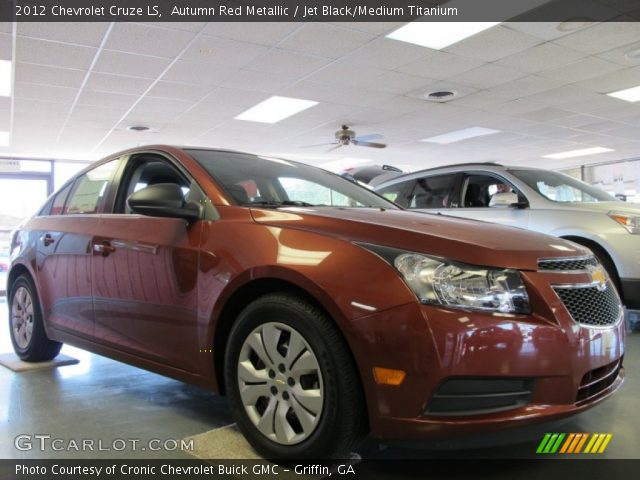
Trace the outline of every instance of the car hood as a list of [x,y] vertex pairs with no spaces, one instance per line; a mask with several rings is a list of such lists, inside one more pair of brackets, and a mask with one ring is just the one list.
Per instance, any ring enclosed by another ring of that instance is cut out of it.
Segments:
[[538,258],[566,257],[589,254],[588,250],[574,243],[542,234],[496,224],[441,215],[420,213],[403,210],[389,210],[369,208],[335,208],[331,207],[309,208],[291,208],[274,209],[250,209],[255,222],[278,227],[302,230],[339,238],[345,241],[369,243],[449,258],[461,262],[478,265],[525,270],[536,270]]
[[610,211],[614,211],[640,215],[640,204],[636,203],[630,203],[618,201],[606,201],[608,202],[572,203],[570,202],[557,204],[559,208],[570,210],[576,210],[599,213],[607,213]]

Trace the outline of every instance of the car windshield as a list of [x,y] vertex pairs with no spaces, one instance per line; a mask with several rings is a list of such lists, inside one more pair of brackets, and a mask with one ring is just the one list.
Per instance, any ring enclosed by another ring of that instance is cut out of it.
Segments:
[[272,208],[287,206],[323,206],[398,209],[396,205],[365,188],[327,171],[300,163],[234,152],[193,149],[184,150],[206,169],[213,177],[233,198],[239,205]]
[[616,198],[601,190],[569,176],[558,172],[530,169],[532,170],[510,170],[511,173],[523,181],[529,186],[551,201],[558,202],[570,202],[587,203],[609,201],[617,201]]

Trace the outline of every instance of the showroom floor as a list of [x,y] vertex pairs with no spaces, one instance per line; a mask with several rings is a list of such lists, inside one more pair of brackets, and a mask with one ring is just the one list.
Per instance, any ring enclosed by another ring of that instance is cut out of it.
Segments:
[[[70,347],[65,347],[63,353],[81,360],[77,365],[20,373],[0,367],[0,458],[120,458],[180,458],[186,455],[177,451],[132,451],[128,446],[123,452],[91,451],[81,453],[74,451],[19,451],[14,446],[15,436],[45,434],[55,438],[80,440],[84,438],[102,440],[104,446],[118,445],[114,439],[139,440],[139,445],[145,445],[148,439],[179,440],[196,435],[196,445],[203,440],[208,446],[207,457],[216,454],[223,458],[242,457],[246,447],[240,435],[232,429],[219,429],[232,423],[224,398],[194,387]],[[613,438],[603,456],[610,458],[635,458],[640,447],[637,433],[640,429],[640,417],[637,413],[637,400],[640,396],[640,333],[630,333],[628,338],[625,362],[627,377],[622,391],[604,404],[569,421],[558,431],[613,433]],[[505,446],[452,452],[414,449],[382,445],[369,440],[358,452],[364,457],[383,458],[467,457],[472,458],[519,458],[534,457],[539,438],[535,441]],[[0,299],[0,352],[11,351],[6,328],[7,312],[5,300]]]

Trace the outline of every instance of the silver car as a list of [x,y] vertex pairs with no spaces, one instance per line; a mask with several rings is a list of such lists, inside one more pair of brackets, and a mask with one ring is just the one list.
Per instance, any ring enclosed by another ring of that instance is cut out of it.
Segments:
[[626,306],[631,309],[640,309],[640,205],[623,202],[601,190],[562,173],[540,169],[504,166],[492,163],[456,165],[400,175],[375,186],[375,190],[387,198],[407,208],[488,221],[527,229],[568,239],[590,248],[605,267],[618,288]]

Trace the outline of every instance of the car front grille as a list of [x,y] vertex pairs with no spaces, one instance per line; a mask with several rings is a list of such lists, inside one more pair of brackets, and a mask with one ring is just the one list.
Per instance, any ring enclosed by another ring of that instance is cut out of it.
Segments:
[[605,366],[589,371],[582,379],[578,392],[576,402],[579,403],[587,401],[595,397],[608,388],[613,384],[620,373],[622,366],[622,357],[618,360]]
[[441,384],[433,396],[424,412],[425,415],[453,416],[463,416],[493,413],[522,407],[529,403],[533,389],[533,379],[492,378],[475,377],[473,378],[462,378],[448,379]]
[[585,271],[590,267],[594,267],[598,265],[597,259],[593,256],[587,256],[585,257],[581,257],[549,259],[540,259],[538,262],[538,269],[541,271]]
[[621,306],[614,287],[609,280],[603,291],[597,286],[555,286],[554,290],[565,306],[572,318],[579,324],[590,327],[604,327],[616,324],[621,315]]

